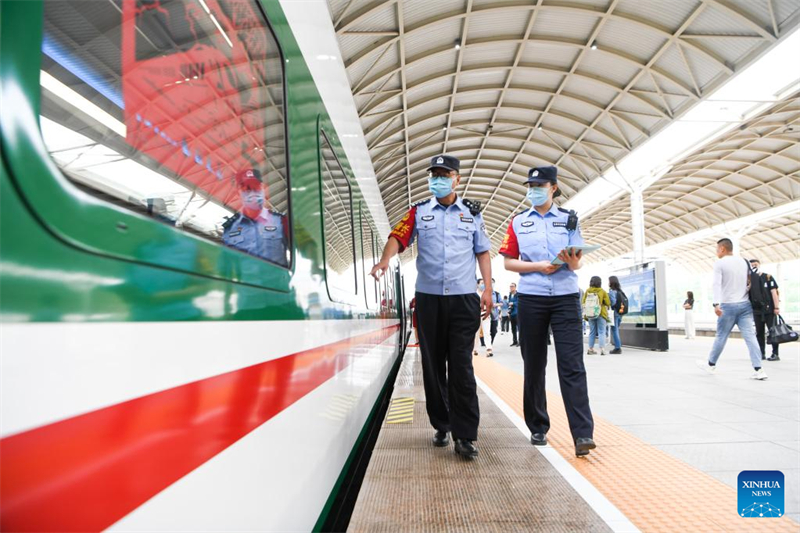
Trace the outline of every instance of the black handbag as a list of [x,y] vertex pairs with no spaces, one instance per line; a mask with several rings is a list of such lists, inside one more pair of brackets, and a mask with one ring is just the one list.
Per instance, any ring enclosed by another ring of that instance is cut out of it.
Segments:
[[773,326],[769,328],[767,344],[778,344],[796,341],[798,340],[798,333],[792,330],[792,329],[784,320],[779,314]]

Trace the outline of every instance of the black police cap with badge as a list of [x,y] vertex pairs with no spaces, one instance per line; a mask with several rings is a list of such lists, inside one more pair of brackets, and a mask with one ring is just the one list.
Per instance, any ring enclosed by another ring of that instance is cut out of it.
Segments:
[[[528,173],[528,177],[524,184],[536,183],[539,184],[549,183],[553,185],[558,185],[557,177],[558,169],[554,166],[532,167]],[[564,213],[568,213],[567,230],[576,230],[578,223],[578,218],[575,210],[569,210],[558,207],[558,210]],[[553,193],[553,199],[561,195],[560,187]]]
[[[431,158],[430,167],[426,170],[429,172],[436,168],[440,168],[458,173],[460,172],[460,161],[458,158],[444,154],[440,154]],[[476,217],[480,212],[481,206],[481,202],[467,199],[461,199],[465,206],[469,209],[471,214]]]
[[435,156],[431,159],[431,166],[426,170],[429,172],[437,168],[442,168],[451,171],[460,172],[460,163],[459,159],[448,155],[443,154]]

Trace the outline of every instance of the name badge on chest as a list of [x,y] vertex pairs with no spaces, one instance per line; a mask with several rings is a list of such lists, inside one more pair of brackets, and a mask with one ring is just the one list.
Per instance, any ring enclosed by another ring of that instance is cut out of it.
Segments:
[[552,225],[554,227],[562,227],[566,228],[567,226],[567,222],[553,222]]

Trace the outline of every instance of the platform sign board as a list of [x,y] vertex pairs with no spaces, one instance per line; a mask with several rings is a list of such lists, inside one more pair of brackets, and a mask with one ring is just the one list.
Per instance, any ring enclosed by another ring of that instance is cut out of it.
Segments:
[[662,351],[668,350],[668,326],[666,296],[666,270],[664,261],[653,261],[637,265],[616,274],[629,301],[629,312],[623,316],[620,331],[621,338],[624,345]]

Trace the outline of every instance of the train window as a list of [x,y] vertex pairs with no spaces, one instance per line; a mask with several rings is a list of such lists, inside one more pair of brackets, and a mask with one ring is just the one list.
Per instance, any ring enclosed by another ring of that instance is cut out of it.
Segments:
[[355,294],[357,290],[356,255],[354,235],[352,191],[349,180],[339,162],[325,133],[321,132],[321,150],[320,159],[322,184],[323,221],[325,245],[326,277],[329,289],[333,288],[346,294]]
[[361,224],[362,262],[362,273],[364,281],[364,290],[366,303],[369,308],[375,308],[377,301],[377,281],[369,275],[373,267],[376,263],[373,231],[370,217],[364,203],[362,201],[360,214]]
[[64,174],[80,189],[164,223],[287,268],[291,259],[283,61],[278,44],[255,0],[45,0],[41,85],[42,89],[41,130],[47,149]]
[[[377,263],[380,258],[382,254],[382,248],[374,231],[372,232],[373,238],[373,249],[375,254],[373,258],[374,263]],[[376,280],[374,287],[375,291],[375,301],[378,302],[379,300],[379,284]]]

